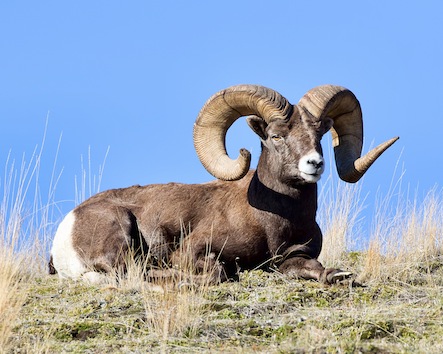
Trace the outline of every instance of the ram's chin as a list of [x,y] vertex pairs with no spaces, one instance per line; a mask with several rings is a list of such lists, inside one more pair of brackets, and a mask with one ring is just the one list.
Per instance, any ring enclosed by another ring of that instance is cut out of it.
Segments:
[[321,178],[321,174],[309,174],[302,172],[301,171],[300,175],[304,182],[307,183],[317,183]]

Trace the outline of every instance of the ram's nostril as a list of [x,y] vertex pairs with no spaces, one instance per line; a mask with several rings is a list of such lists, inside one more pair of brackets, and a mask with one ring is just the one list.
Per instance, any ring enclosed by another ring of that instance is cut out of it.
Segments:
[[315,159],[311,159],[306,162],[310,165],[312,165],[316,168],[321,168],[323,166],[324,162],[323,161],[313,160]]

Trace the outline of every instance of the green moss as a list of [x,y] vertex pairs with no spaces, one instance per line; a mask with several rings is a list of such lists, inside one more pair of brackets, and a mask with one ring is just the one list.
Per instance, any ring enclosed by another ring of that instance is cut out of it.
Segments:
[[281,342],[287,339],[288,338],[292,338],[297,337],[296,333],[295,328],[299,329],[299,327],[295,327],[290,325],[285,324],[274,329],[273,331],[273,335],[275,339],[277,342]]
[[217,318],[222,319],[228,319],[233,320],[238,319],[242,319],[243,317],[239,311],[235,309],[231,308],[226,308],[218,312],[217,317]]
[[62,341],[81,340],[85,340],[89,338],[93,338],[98,335],[98,331],[101,326],[96,323],[83,322],[85,323],[63,324],[55,328],[54,337],[58,340]]
[[405,325],[403,325],[399,328],[397,328],[397,336],[402,339],[404,340],[408,340],[415,341],[418,339],[422,338],[422,336],[415,330],[409,326]]
[[379,338],[383,338],[387,336],[392,335],[392,324],[390,323],[378,322],[380,323],[371,323],[364,325],[360,335],[361,339],[365,340]]
[[346,256],[347,260],[350,264],[352,266],[356,266],[354,265],[360,264],[364,256],[364,253],[360,251],[350,251]]

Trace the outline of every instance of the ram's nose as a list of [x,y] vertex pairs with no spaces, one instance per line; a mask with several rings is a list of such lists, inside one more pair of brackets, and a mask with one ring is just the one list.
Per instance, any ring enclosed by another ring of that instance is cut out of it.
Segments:
[[311,158],[306,161],[307,164],[311,166],[315,169],[318,170],[322,168],[323,168],[324,163],[323,158],[319,159],[320,158]]
[[317,182],[320,179],[321,175],[324,171],[324,160],[321,154],[315,151],[302,157],[299,162],[299,169],[301,176],[306,182],[313,183]]

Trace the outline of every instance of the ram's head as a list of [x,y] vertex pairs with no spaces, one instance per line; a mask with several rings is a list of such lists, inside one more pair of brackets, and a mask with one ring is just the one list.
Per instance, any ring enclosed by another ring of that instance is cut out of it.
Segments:
[[248,172],[250,165],[250,152],[241,148],[239,157],[234,160],[227,155],[225,141],[227,130],[241,116],[257,116],[249,119],[248,123],[264,142],[269,139],[279,139],[278,133],[272,137],[268,128],[277,122],[280,126],[284,124],[291,125],[291,129],[299,129],[298,133],[312,148],[306,146],[306,153],[299,157],[297,168],[298,175],[306,182],[316,183],[323,171],[323,160],[319,143],[321,137],[326,131],[331,130],[337,170],[341,179],[348,182],[357,182],[377,158],[399,138],[393,138],[381,144],[361,157],[363,141],[363,125],[361,107],[354,94],[346,88],[330,85],[319,86],[308,91],[301,99],[297,105],[291,105],[288,100],[274,90],[259,85],[239,85],[222,90],[211,97],[202,108],[194,126],[194,142],[197,153],[204,167],[217,178],[224,180],[236,180],[241,178]]

